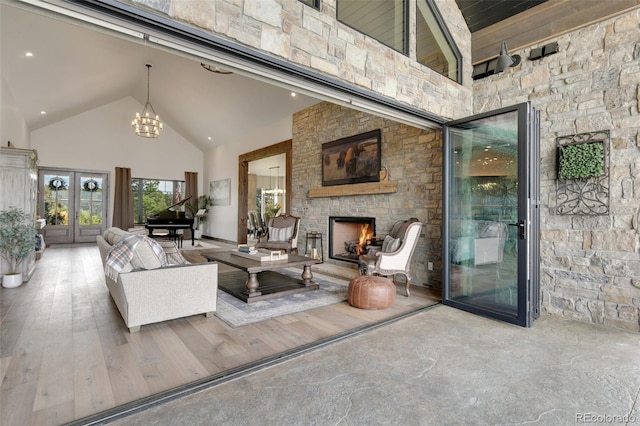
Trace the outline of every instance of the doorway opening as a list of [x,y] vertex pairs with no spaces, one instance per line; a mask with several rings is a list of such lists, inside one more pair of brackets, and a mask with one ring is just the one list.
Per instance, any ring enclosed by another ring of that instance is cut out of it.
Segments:
[[[237,240],[239,244],[247,244],[250,227],[249,220],[250,212],[257,213],[258,207],[264,224],[266,211],[270,206],[275,210],[275,204],[280,204],[279,213],[288,211],[291,201],[291,168],[292,140],[287,140],[271,146],[253,151],[239,156],[238,168],[239,172],[238,199],[238,227]],[[258,186],[258,176],[250,177],[250,166],[254,166],[256,170],[260,170],[260,163],[265,165],[267,172],[271,172],[271,175],[267,175],[264,184],[270,187],[266,189]],[[277,172],[269,167],[280,167]],[[284,168],[284,178],[279,175]],[[260,188],[260,197],[258,200],[257,193]],[[256,238],[255,233],[252,238]]]
[[46,244],[60,244],[94,242],[97,235],[101,234],[106,228],[108,214],[109,174],[104,172],[61,169],[40,168],[38,182],[38,215],[46,221],[46,225],[42,232]]

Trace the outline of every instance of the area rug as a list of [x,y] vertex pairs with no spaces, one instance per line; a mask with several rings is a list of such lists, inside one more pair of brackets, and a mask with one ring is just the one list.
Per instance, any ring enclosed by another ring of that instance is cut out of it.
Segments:
[[201,250],[219,248],[221,247],[216,245],[215,244],[198,240],[195,241],[195,245],[192,246],[190,240],[188,241],[185,240],[185,242],[183,242],[182,250]]
[[[218,290],[218,300],[215,315],[232,327],[237,327],[258,322],[277,317],[345,301],[349,281],[327,275],[314,273],[313,280],[319,284],[320,289],[256,302],[248,304],[221,290]],[[299,279],[302,270],[292,268],[279,271]]]

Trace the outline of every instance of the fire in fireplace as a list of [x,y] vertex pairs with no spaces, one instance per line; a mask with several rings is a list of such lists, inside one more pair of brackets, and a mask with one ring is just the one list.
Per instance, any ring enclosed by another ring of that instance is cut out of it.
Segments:
[[328,242],[329,254],[329,258],[349,262],[357,263],[359,256],[365,252],[367,246],[375,235],[375,218],[369,217],[337,217],[331,216],[329,219],[329,238]]

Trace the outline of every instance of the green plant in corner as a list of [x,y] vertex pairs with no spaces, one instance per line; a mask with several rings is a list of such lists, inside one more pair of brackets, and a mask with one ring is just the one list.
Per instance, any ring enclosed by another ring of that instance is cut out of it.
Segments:
[[561,179],[579,179],[592,177],[596,177],[604,175],[604,147],[602,142],[591,142],[587,143],[581,143],[572,145],[560,146],[559,151],[559,164],[558,177]]
[[17,270],[22,261],[28,257],[35,248],[36,240],[36,233],[35,226],[29,223],[30,218],[23,210],[11,206],[8,210],[0,211],[0,256],[9,263],[9,272],[5,275],[13,275],[18,274]]
[[[208,212],[208,208],[212,203],[212,198],[206,195],[202,195],[197,198],[197,203],[185,203],[185,206],[188,210],[191,216],[196,219],[195,228],[198,229],[199,225],[207,221]],[[197,216],[198,210],[205,210],[205,215]]]

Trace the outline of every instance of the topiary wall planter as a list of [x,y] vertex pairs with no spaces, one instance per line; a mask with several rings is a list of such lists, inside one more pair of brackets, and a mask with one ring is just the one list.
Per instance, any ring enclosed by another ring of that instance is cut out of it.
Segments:
[[610,142],[609,131],[592,132],[555,138],[558,150],[557,192],[556,213],[562,215],[609,215],[609,146]]

